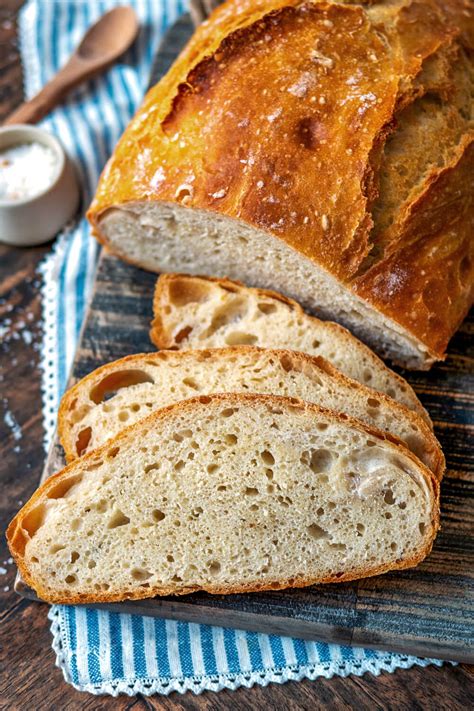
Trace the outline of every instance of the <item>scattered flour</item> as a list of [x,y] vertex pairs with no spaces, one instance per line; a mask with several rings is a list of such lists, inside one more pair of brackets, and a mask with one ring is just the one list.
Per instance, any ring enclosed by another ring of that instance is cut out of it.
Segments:
[[[11,430],[13,437],[15,441],[19,441],[23,436],[21,427],[15,418],[12,412],[7,408],[4,415],[4,421],[7,427]],[[4,403],[6,406],[7,402],[4,398]]]

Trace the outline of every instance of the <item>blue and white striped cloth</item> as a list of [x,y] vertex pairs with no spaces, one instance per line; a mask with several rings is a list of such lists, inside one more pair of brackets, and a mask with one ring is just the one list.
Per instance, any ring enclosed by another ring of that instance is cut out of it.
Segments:
[[[100,694],[166,693],[191,689],[196,692],[248,686],[323,676],[373,673],[441,662],[385,653],[188,623],[106,612],[71,606],[53,606],[51,610],[53,645],[65,679],[78,689]],[[84,190],[84,205],[89,202],[101,169],[142,96],[147,83],[153,53],[164,30],[184,9],[182,0],[127,0],[136,9],[141,21],[141,34],[133,48],[106,74],[75,93],[64,105],[42,122],[44,126],[59,136],[78,165]],[[53,432],[60,395],[64,390],[94,273],[98,248],[83,220],[71,226],[59,237],[51,254],[43,264],[44,341],[42,355],[46,446]],[[118,3],[113,0],[30,0],[20,13],[20,38],[27,96],[31,96],[55,73],[79,41],[86,27],[108,9]]]

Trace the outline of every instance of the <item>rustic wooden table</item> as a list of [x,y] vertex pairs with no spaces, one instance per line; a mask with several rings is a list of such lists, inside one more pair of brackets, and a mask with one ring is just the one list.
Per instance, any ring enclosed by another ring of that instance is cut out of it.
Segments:
[[[435,711],[465,709],[474,707],[474,668],[461,665],[400,670],[393,674],[382,673],[379,677],[372,676],[326,679],[243,689],[233,692],[205,693],[199,696],[173,694],[168,697],[121,697],[117,699],[80,694],[64,682],[60,671],[55,667],[47,616],[47,606],[21,599],[13,592],[14,566],[8,563],[9,555],[3,535],[0,540],[0,566],[8,571],[0,576],[0,708],[26,710],[125,709],[266,709],[386,709]],[[2,531],[21,504],[30,496],[38,481],[44,457],[39,362],[39,349],[41,341],[41,311],[39,263],[52,246],[19,250],[0,245],[0,475],[1,479],[0,526]],[[23,0],[0,0],[0,121],[22,100],[22,74],[17,45],[16,14]]]

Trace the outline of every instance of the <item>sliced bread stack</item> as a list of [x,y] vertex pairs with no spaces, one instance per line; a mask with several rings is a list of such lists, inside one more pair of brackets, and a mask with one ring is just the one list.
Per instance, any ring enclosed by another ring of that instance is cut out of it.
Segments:
[[429,553],[438,525],[439,482],[444,471],[444,458],[427,415],[410,386],[345,329],[307,316],[298,305],[275,293],[251,289],[227,280],[167,275],[160,278],[155,294],[152,339],[164,351],[130,356],[101,367],[76,384],[62,399],[58,427],[69,465],[44,483],[13,520],[8,530],[9,545],[24,578],[44,600],[55,602],[90,602],[132,599],[202,590],[218,593],[243,592],[346,580],[413,566]]

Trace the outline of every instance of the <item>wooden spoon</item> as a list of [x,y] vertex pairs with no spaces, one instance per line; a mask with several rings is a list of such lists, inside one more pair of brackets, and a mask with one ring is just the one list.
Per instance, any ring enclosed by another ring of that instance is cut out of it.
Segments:
[[124,6],[114,8],[105,14],[93,25],[89,28],[76,50],[67,63],[45,87],[34,97],[29,101],[24,103],[7,118],[4,124],[35,123],[51,111],[72,88],[89,79],[109,66],[131,45],[137,34],[139,26],[138,20],[134,11],[131,7]]

